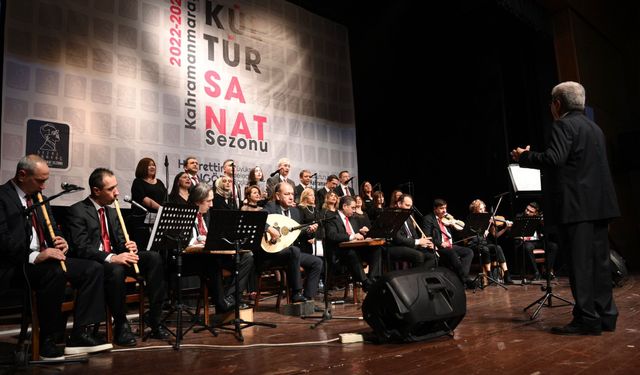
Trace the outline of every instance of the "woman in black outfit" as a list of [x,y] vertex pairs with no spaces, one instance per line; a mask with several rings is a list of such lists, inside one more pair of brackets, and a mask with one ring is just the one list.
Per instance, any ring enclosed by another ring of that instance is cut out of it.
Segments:
[[137,244],[139,248],[146,248],[150,233],[150,229],[155,219],[155,216],[160,206],[167,198],[167,190],[164,184],[161,180],[156,178],[156,164],[154,160],[150,158],[142,158],[137,165],[135,173],[136,177],[132,184],[131,191],[132,199],[146,208],[148,213],[133,205],[130,221],[132,228],[132,238]]

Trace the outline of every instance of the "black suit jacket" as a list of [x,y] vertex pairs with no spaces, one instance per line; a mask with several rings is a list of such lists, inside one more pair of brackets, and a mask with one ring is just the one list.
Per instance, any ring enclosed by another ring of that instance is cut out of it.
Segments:
[[[342,185],[338,185],[334,190],[339,197],[345,196],[344,195],[344,191],[342,187]],[[351,186],[347,186],[351,196],[355,196],[355,192],[353,188]]]
[[526,151],[520,156],[519,164],[524,167],[543,169],[547,175],[545,179],[545,194],[548,198],[545,208],[548,224],[563,224],[612,218],[620,215],[615,192],[607,160],[605,139],[601,129],[581,112],[571,112],[554,122],[550,141],[546,149],[542,152]]
[[[423,223],[423,227],[426,235],[432,237],[432,241],[437,248],[441,248],[443,240],[443,236],[446,236],[440,229],[437,219],[434,213],[432,212],[424,216]],[[453,242],[453,239],[450,240]]]
[[[69,211],[68,224],[69,240],[71,244],[72,255],[81,258],[94,260],[103,263],[108,255],[108,253],[99,250],[101,243],[101,227],[98,213],[89,197],[81,201],[76,203],[70,207]],[[125,246],[125,240],[117,217],[117,213],[114,208],[106,206],[105,211],[109,232],[110,241],[112,246],[112,253],[117,254],[128,251]]]
[[[349,236],[347,233],[346,228],[339,214],[337,212],[334,217],[327,221],[325,225],[325,239],[330,246],[336,248],[339,243],[349,241]],[[361,226],[358,220],[354,220],[350,217],[350,223],[352,228],[355,234],[360,231]]]
[[[28,256],[30,252],[29,246],[31,239],[31,226],[27,221],[21,201],[12,183],[10,181],[0,186],[0,268],[10,268],[28,261]],[[52,246],[53,240],[50,235],[43,217],[41,208],[37,207],[34,212],[43,229],[46,241],[48,246]],[[55,233],[58,237],[62,235],[58,228],[57,224],[51,210],[50,206],[46,204],[49,218]],[[36,202],[35,196],[31,198]]]
[[392,242],[395,245],[405,246],[411,248],[416,248],[415,240],[421,238],[421,235],[418,235],[411,220],[407,219],[405,223],[409,226],[410,235],[406,233],[406,228],[405,224],[402,225],[395,235]]

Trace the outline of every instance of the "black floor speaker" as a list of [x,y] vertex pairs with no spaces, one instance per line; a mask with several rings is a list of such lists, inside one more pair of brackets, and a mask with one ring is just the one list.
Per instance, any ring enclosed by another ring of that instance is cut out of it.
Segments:
[[622,256],[619,253],[612,249],[610,249],[610,266],[612,274],[612,281],[614,287],[619,287],[623,285],[626,281],[628,277],[628,271],[626,266],[626,262]]
[[407,342],[427,340],[451,333],[464,317],[466,313],[466,298],[464,286],[455,273],[445,268],[439,268],[428,270],[415,268],[411,270],[388,272],[373,285],[368,292],[362,306],[363,316],[365,320],[374,331],[377,338],[380,342]]

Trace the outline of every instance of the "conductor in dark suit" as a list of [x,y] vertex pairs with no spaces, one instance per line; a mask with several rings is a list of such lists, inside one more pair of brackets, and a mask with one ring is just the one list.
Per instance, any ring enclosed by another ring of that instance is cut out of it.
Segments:
[[530,147],[518,148],[512,151],[512,158],[524,167],[544,169],[547,179],[544,186],[545,195],[551,198],[547,208],[547,222],[558,226],[562,250],[568,252],[570,264],[570,283],[575,302],[572,321],[566,326],[552,328],[552,333],[567,335],[600,335],[602,330],[615,331],[618,312],[613,299],[608,242],[608,221],[620,215],[616,195],[607,160],[606,143],[602,130],[584,114],[585,102],[585,89],[577,82],[563,82],[552,88],[550,109],[554,119],[550,141],[545,150],[540,152],[530,151]]
[[[255,261],[258,265],[265,262],[270,263],[288,265],[289,269],[288,274],[293,293],[292,302],[302,302],[313,299],[317,293],[320,277],[322,270],[322,263],[321,259],[313,255],[301,252],[299,247],[295,246],[291,246],[273,254],[265,252],[259,252],[254,255],[256,259]],[[294,190],[290,183],[282,182],[276,185],[274,189],[275,195],[275,201],[270,202],[265,206],[265,210],[270,214],[279,214],[289,217],[298,223],[302,223],[303,216],[297,207],[293,207],[294,201]],[[299,236],[307,239],[311,237],[318,227],[316,223],[300,230],[304,231]],[[271,238],[277,238],[280,234],[273,228],[267,226],[266,230],[271,236]],[[304,287],[304,294],[302,291],[302,283],[300,271],[300,266],[305,270],[306,276]]]
[[[3,283],[0,287],[15,286],[21,285],[22,277],[26,275],[31,289],[37,293],[37,310],[40,321],[40,354],[42,359],[63,359],[63,350],[55,345],[55,336],[64,332],[64,323],[61,308],[65,293],[66,282],[70,281],[77,290],[75,305],[73,330],[67,346],[68,354],[87,353],[111,348],[111,344],[106,344],[103,340],[93,337],[85,326],[98,323],[104,319],[103,274],[100,266],[90,261],[65,257],[69,247],[59,231],[49,206],[46,206],[51,225],[55,233],[55,238],[51,238],[39,206],[32,211],[33,219],[28,220],[23,211],[33,204],[36,194],[44,189],[49,176],[49,167],[43,159],[36,155],[29,155],[22,158],[18,163],[14,178],[0,186],[0,279]],[[64,261],[67,271],[63,271],[60,261]]]
[[[380,268],[381,264],[381,247],[377,246],[372,248],[368,246],[349,248],[339,248],[339,243],[357,240],[363,240],[368,228],[361,227],[360,223],[356,220],[350,220],[355,212],[355,199],[351,196],[345,196],[340,199],[338,214],[331,219],[326,224],[326,238],[325,238],[327,249],[337,255],[338,260],[345,263],[355,281],[361,282],[363,288],[366,292],[373,284],[375,278],[380,276],[381,272]],[[369,264],[369,275],[365,274],[362,264],[363,259]]]
[[159,324],[164,293],[162,261],[159,252],[139,251],[134,241],[125,242],[115,208],[109,207],[119,195],[117,180],[112,171],[105,168],[97,168],[89,176],[90,196],[70,207],[68,222],[70,238],[73,248],[72,256],[95,261],[103,265],[104,273],[104,286],[107,303],[112,312],[115,326],[114,342],[119,345],[126,346],[136,345],[136,340],[132,333],[126,317],[126,289],[125,280],[126,276],[135,276],[133,265],[137,263],[141,273],[146,281],[146,290],[148,294],[150,307],[149,322],[152,329],[151,338],[168,339],[168,332]]

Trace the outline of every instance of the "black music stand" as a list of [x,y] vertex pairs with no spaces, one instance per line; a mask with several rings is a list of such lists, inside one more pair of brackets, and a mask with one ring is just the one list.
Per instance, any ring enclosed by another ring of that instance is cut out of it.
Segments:
[[522,248],[521,273],[521,285],[524,285],[532,283],[526,277],[526,266],[524,248],[524,238],[533,236],[540,221],[542,217],[536,216],[519,216],[514,219],[514,223],[511,228],[511,233],[512,237],[519,237],[523,238],[522,244]]
[[[543,247],[545,251],[545,267],[547,271],[546,274],[546,284],[541,286],[541,290],[545,292],[543,296],[533,302],[523,309],[525,312],[534,305],[539,304],[534,313],[530,316],[530,320],[534,320],[541,310],[542,307],[547,303],[546,307],[558,307],[575,305],[574,303],[553,293],[551,282],[551,275],[549,261],[549,257],[546,251],[546,236],[542,236]],[[566,303],[561,305],[553,305],[552,299],[554,297]],[[525,218],[541,220],[541,216],[535,217],[525,217]],[[524,266],[524,240],[523,242],[523,268]],[[517,223],[519,218],[516,218],[514,225]],[[530,236],[534,232],[531,232]],[[534,229],[535,225],[533,225]]]
[[489,228],[490,224],[489,223],[491,214],[487,212],[480,213],[469,213],[463,234],[467,237],[468,235],[475,239],[476,243],[475,244],[478,251],[478,262],[481,270],[473,280],[474,288],[474,294],[477,289],[479,284],[481,289],[485,289],[482,283],[478,283],[479,279],[486,276],[489,282],[488,285],[495,284],[506,290],[509,289],[489,274],[485,275],[482,271],[483,264],[482,263],[480,248],[486,241],[484,234]]
[[[270,323],[246,321],[240,318],[240,301],[239,270],[241,250],[261,251],[261,241],[265,228],[268,213],[264,211],[212,210],[210,212],[210,219],[207,238],[205,244],[205,249],[227,250],[234,250],[234,266],[235,288],[234,292],[235,304],[233,321],[222,324],[221,329],[234,331],[237,340],[243,342],[242,329],[254,326],[262,326],[276,328],[275,324]],[[234,324],[232,329],[224,326]]]
[[[174,284],[176,292],[176,302],[166,314],[161,324],[165,328],[176,338],[174,345],[174,349],[179,350],[182,339],[196,324],[202,325],[214,335],[218,335],[211,327],[207,327],[200,319],[186,309],[186,307],[182,302],[182,268],[183,244],[187,243],[192,233],[192,229],[194,225],[198,207],[172,203],[166,203],[159,208],[149,241],[147,246],[147,250],[163,253],[175,261],[176,267],[176,279]],[[168,317],[175,312],[177,312],[176,326],[175,333],[168,329],[165,323]],[[184,332],[182,327],[183,311],[191,314],[194,318],[193,322]],[[144,342],[148,337],[147,333],[143,338]]]
[[[376,220],[367,234],[367,238],[383,238],[390,241],[396,233],[408,218],[411,214],[411,210],[396,208],[388,208],[383,210],[381,214]],[[333,316],[328,293],[328,285],[325,285],[323,293],[324,305],[325,305],[323,314],[319,316],[300,316],[304,319],[321,319],[311,326],[312,329],[329,320],[334,319],[363,319],[360,317],[347,317]],[[325,282],[328,280],[328,254],[325,253],[323,257],[324,276]],[[387,253],[387,263],[389,261]]]

